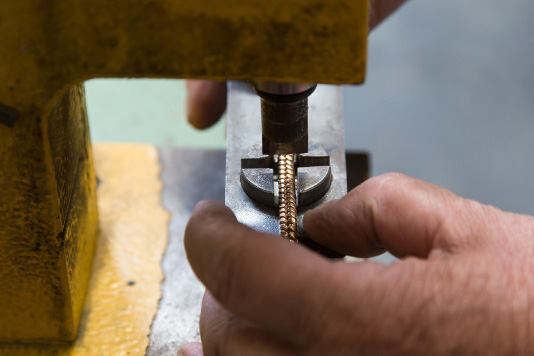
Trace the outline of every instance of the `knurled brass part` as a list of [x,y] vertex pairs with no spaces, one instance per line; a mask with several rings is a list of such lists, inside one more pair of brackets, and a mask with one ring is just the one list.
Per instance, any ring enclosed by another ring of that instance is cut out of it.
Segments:
[[287,238],[292,241],[298,241],[297,228],[297,211],[296,192],[295,175],[294,154],[278,155],[278,183],[279,205],[280,233],[282,237]]

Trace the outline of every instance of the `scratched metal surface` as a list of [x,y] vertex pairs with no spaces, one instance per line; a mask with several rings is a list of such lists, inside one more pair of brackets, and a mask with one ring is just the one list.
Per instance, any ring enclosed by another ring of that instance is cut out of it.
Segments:
[[189,150],[170,147],[164,147],[159,150],[162,169],[161,178],[164,184],[163,195],[163,205],[171,214],[171,219],[169,225],[169,242],[162,263],[165,279],[162,285],[162,298],[151,328],[150,343],[147,352],[147,356],[162,356],[175,355],[180,346],[185,342],[199,341],[198,324],[202,296],[205,289],[194,275],[187,261],[183,245],[183,236],[185,227],[193,209],[197,202],[204,199],[224,200],[225,163],[225,152],[213,150]]

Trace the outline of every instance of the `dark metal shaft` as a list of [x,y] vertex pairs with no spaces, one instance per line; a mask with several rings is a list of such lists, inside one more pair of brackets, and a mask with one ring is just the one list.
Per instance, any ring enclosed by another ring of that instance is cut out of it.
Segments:
[[282,103],[269,100],[265,98],[261,98],[262,124],[262,145],[264,154],[281,154],[304,153],[308,151],[308,98],[304,97],[303,99],[293,102]]
[[304,153],[308,152],[308,98],[316,88],[316,84],[308,84],[272,83],[264,82],[255,84],[255,91],[261,98],[262,140],[262,148],[263,154],[270,155],[293,154]]

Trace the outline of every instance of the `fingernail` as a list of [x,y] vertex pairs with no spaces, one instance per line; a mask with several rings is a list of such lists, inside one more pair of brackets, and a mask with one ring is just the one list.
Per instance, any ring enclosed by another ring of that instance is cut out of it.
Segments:
[[321,226],[323,225],[324,219],[324,215],[331,207],[333,205],[338,201],[336,200],[332,200],[313,209],[306,212],[303,218],[303,222],[304,228],[309,234],[312,231],[316,231],[321,230]]
[[338,200],[339,199],[336,199],[329,201],[313,209],[308,211],[305,215],[309,215],[317,217],[318,216],[326,211],[334,205]]

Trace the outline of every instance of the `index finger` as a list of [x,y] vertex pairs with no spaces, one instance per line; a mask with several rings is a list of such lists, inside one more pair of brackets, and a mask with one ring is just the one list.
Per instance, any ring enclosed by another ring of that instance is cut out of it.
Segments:
[[217,122],[223,114],[226,109],[226,99],[227,89],[225,81],[201,80],[187,80],[186,84],[188,93],[186,108],[187,112],[186,116],[191,125],[198,129],[205,129],[211,126]]
[[[257,232],[239,223],[230,210],[220,203],[206,202],[198,204],[185,231],[185,245],[188,258],[196,274],[206,287],[225,308],[250,321],[256,323],[285,338],[290,337],[293,342],[302,343],[324,335],[324,325],[335,323],[348,325],[353,323],[355,316],[366,320],[371,317],[367,308],[358,314],[357,305],[369,305],[369,300],[373,300],[373,291],[370,287],[371,282],[380,282],[378,272],[387,267],[369,262],[359,264],[358,268],[344,271],[341,264],[329,261],[299,245],[292,243],[277,236]],[[340,302],[340,296],[353,293],[353,297],[345,300],[349,301],[350,305]]]

